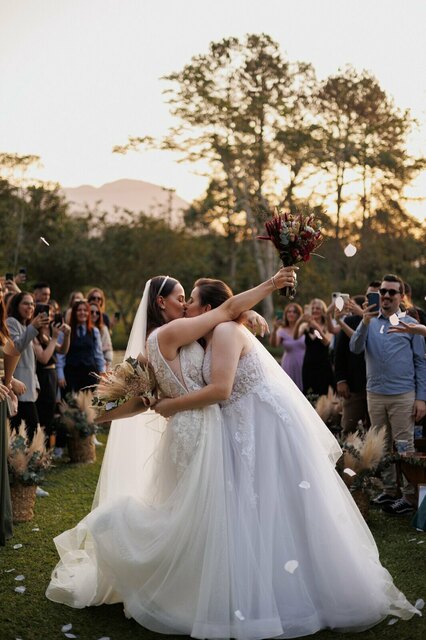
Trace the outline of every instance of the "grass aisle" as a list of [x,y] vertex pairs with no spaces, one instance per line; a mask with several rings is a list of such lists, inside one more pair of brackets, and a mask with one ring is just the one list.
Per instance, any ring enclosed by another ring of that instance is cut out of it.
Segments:
[[[168,638],[172,640],[173,636],[161,636],[146,630],[133,621],[125,619],[121,605],[105,606],[76,610],[49,602],[44,595],[51,572],[57,561],[57,556],[52,539],[62,531],[72,527],[89,511],[97,481],[104,448],[97,448],[98,460],[94,465],[73,465],[61,463],[49,474],[45,487],[51,495],[46,498],[37,498],[35,516],[32,522],[16,525],[14,537],[5,548],[0,547],[0,640],[52,640],[66,638],[61,629],[67,622],[72,624],[71,633],[83,640],[98,640],[103,637],[112,640],[142,640]],[[426,599],[425,569],[426,563],[426,535],[411,528],[408,519],[390,519],[377,512],[373,512],[370,525],[380,550],[383,564],[389,569],[397,585],[413,603],[419,598]],[[426,609],[423,617],[389,626],[387,621],[369,631],[359,634],[339,634],[325,631],[315,635],[315,640],[353,640],[363,638],[370,640],[420,640],[426,637]],[[27,586],[24,594],[15,593],[14,588],[20,585]],[[23,582],[15,582],[15,576],[22,574],[26,577]],[[13,545],[19,543],[23,545],[21,549],[13,550]],[[99,439],[106,443],[106,436],[100,435]]]

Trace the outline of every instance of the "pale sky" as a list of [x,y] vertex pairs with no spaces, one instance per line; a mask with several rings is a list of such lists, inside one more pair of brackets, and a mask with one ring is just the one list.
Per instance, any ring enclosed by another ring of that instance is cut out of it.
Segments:
[[[410,142],[411,151],[426,155],[426,127],[425,46],[426,3],[422,0],[44,0],[0,0],[0,151],[41,155],[43,168],[31,172],[34,177],[58,182],[67,187],[89,184],[96,186],[122,178],[139,179],[175,189],[181,197],[190,200],[200,195],[206,183],[204,178],[195,175],[192,165],[177,165],[174,155],[157,152],[131,153],[126,156],[112,154],[112,146],[126,142],[128,135],[162,135],[173,122],[162,95],[165,85],[159,77],[182,68],[194,54],[206,52],[210,41],[243,34],[266,32],[276,40],[291,61],[302,60],[313,64],[321,80],[348,63],[372,72],[400,108],[409,108],[422,123],[422,129]],[[426,196],[426,178],[423,174],[412,194]],[[425,218],[426,201],[423,206],[410,207],[419,217]]]

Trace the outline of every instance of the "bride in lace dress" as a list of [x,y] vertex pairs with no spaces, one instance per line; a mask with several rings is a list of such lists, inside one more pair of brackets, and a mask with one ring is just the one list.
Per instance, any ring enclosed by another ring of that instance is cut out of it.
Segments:
[[[239,579],[234,566],[237,527],[232,535],[229,519],[222,435],[222,418],[218,404],[198,410],[183,411],[168,422],[150,411],[136,418],[117,421],[110,434],[93,510],[74,528],[54,539],[61,560],[54,569],[46,594],[49,599],[78,608],[106,603],[123,602],[126,615],[152,630],[163,633],[191,635],[198,638],[260,638],[270,634],[271,622],[262,603],[253,602],[255,617],[246,624],[235,596],[234,581]],[[183,288],[175,279],[160,276],[148,282],[132,329],[128,354],[137,346],[138,350],[146,348],[162,392],[166,396],[180,396],[203,387],[202,369],[204,350],[196,340],[209,333],[218,323],[235,318],[277,288],[294,285],[294,272],[288,268],[281,270],[268,281],[251,290],[233,297],[215,310],[197,317],[184,319],[185,300]],[[257,573],[251,577],[256,581],[263,578]]]
[[[185,414],[176,413],[220,402],[224,427],[222,431],[223,479],[225,495],[225,517],[229,578],[228,588],[229,635],[244,638],[274,637],[292,638],[311,634],[323,628],[345,631],[367,629],[390,615],[408,619],[418,612],[395,586],[388,571],[382,567],[374,540],[346,487],[335,470],[334,463],[341,453],[323,434],[324,425],[303,395],[256,339],[243,327],[233,321],[218,326],[206,336],[207,346],[203,369],[206,387],[175,398],[160,400],[155,409],[165,416]],[[198,280],[187,304],[187,317],[195,317],[209,311],[233,294],[222,281]]]

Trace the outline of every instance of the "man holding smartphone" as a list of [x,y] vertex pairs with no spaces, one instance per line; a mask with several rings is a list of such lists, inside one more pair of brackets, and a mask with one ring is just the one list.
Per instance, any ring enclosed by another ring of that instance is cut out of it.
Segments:
[[[350,339],[350,350],[355,353],[365,352],[367,371],[367,402],[372,427],[387,426],[387,452],[391,452],[393,440],[406,440],[409,452],[414,449],[414,424],[419,422],[426,413],[426,373],[425,344],[422,336],[388,332],[397,318],[403,315],[400,306],[404,292],[403,282],[397,275],[389,274],[383,277],[380,289],[380,310],[375,312],[372,305],[367,306],[364,312],[362,321]],[[413,486],[406,482],[402,488],[402,497],[398,499],[395,468],[392,466],[382,473],[384,492],[373,501],[387,513],[394,515],[403,515],[411,513],[415,508],[415,491]],[[417,323],[411,316],[405,316],[404,321],[408,323]],[[395,340],[396,336],[404,340]]]

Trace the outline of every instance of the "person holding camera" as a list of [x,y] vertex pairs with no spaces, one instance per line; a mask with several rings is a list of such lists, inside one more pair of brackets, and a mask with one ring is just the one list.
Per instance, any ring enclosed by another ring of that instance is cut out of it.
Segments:
[[[38,304],[35,308],[34,318],[41,314],[47,314],[50,320],[49,324],[41,327],[39,333],[34,339],[34,349],[37,361],[36,370],[40,388],[36,403],[40,423],[44,430],[48,439],[53,433],[53,425],[58,393],[58,379],[56,365],[57,354],[67,354],[70,343],[70,327],[63,322],[61,313],[52,314],[53,306],[46,304]],[[65,447],[65,442],[56,442],[57,447]]]
[[[395,274],[387,274],[383,278],[379,291],[380,301],[378,310],[370,303],[364,311],[363,318],[350,340],[350,348],[353,353],[365,352],[367,375],[367,402],[372,427],[387,426],[386,452],[391,453],[393,441],[400,440],[406,441],[407,451],[414,451],[414,424],[419,422],[426,413],[426,373],[425,344],[422,336],[405,333],[393,333],[389,330],[402,314],[400,307],[404,293],[403,281]],[[373,501],[389,514],[402,515],[411,513],[415,507],[415,488],[406,482],[402,488],[402,498],[397,498],[396,472],[393,465],[382,473],[384,491]],[[411,316],[405,315],[403,320],[408,324],[417,323]]]
[[18,402],[18,413],[10,419],[11,427],[17,430],[24,419],[28,437],[31,442],[39,423],[39,419],[36,404],[39,385],[36,373],[36,361],[33,346],[33,342],[42,327],[48,327],[50,320],[48,314],[41,314],[34,318],[34,301],[32,295],[27,292],[20,292],[10,300],[8,308],[8,317],[6,321],[10,336],[16,349],[21,355],[15,373],[15,378],[23,383],[27,389],[20,396]]

